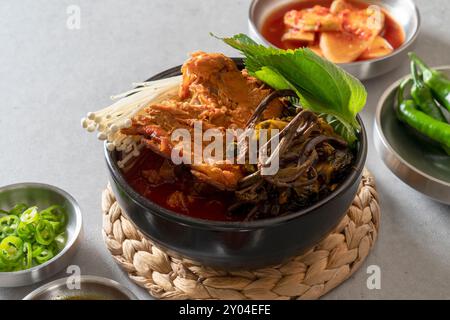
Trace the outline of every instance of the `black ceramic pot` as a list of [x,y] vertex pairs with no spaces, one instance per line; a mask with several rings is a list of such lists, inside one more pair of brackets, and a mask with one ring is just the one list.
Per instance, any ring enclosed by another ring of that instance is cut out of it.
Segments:
[[[367,155],[367,138],[362,120],[358,118],[362,128],[359,138],[356,161],[353,170],[337,189],[327,197],[311,206],[296,213],[284,217],[252,222],[222,222],[197,219],[175,213],[159,206],[134,191],[125,180],[117,163],[117,153],[108,151],[105,146],[105,155],[109,171],[111,185],[120,206],[139,230],[158,245],[173,254],[194,260],[208,266],[227,269],[256,268],[277,264],[306,251],[316,244],[337,226],[351,204],[357,192]],[[181,74],[179,66],[154,76],[150,80],[161,79]],[[235,59],[236,63],[242,68],[242,59]]]

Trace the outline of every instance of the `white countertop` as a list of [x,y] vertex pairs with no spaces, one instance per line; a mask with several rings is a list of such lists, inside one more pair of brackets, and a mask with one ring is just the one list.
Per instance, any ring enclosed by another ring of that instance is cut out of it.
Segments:
[[[189,52],[197,50],[225,52],[230,55],[237,55],[234,51],[209,35],[210,30],[219,35],[230,35],[247,31],[247,11],[250,0],[121,0],[72,0],[68,1],[56,0],[3,0],[0,4],[0,95],[2,99],[0,103],[0,185],[28,181],[54,184],[68,191],[78,200],[83,210],[85,235],[83,244],[73,263],[80,266],[83,274],[106,276],[121,282],[142,298],[148,297],[143,290],[134,285],[113,261],[103,243],[101,233],[101,193],[107,182],[106,172],[101,143],[80,128],[80,119],[86,113],[108,104],[110,96],[130,88],[132,82],[143,80],[156,73],[183,62]],[[383,165],[374,148],[372,136],[374,111],[379,97],[392,82],[408,72],[407,61],[399,69],[384,76],[365,83],[369,92],[368,104],[362,115],[369,135],[370,147],[367,166],[375,174],[381,199],[382,217],[381,233],[376,247],[361,270],[345,283],[325,297],[329,299],[347,299],[450,298],[450,207],[435,202],[409,188],[399,180]],[[448,16],[450,0],[417,0],[423,19],[423,29],[418,41],[417,52],[433,66],[450,64],[450,20]],[[381,290],[368,290],[366,284],[367,276],[366,269],[368,265],[378,265],[381,269]],[[69,30],[66,26],[68,5],[78,5],[81,10],[81,30]],[[0,290],[0,299],[20,299],[40,284],[28,287]],[[63,272],[53,278],[66,276]]]

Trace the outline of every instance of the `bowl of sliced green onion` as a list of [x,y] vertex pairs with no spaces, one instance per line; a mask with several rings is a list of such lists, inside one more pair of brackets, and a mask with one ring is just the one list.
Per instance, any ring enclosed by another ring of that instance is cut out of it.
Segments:
[[15,287],[29,285],[43,280],[53,275],[69,264],[79,245],[82,227],[82,218],[80,209],[75,199],[63,190],[50,185],[35,183],[20,183],[0,188],[0,287]]

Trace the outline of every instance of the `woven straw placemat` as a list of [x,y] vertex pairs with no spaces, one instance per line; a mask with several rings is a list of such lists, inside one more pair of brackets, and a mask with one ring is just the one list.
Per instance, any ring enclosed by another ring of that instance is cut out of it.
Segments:
[[226,271],[205,267],[189,260],[172,257],[157,247],[133,226],[121,210],[109,186],[102,194],[103,223],[103,234],[105,242],[114,259],[128,274],[133,281],[148,291],[153,297],[161,299],[222,299],[230,300],[253,299],[261,300],[284,299],[316,299],[322,296],[346,280],[360,267],[376,241],[380,222],[380,210],[374,178],[366,169],[356,196],[346,215],[335,230],[308,252],[283,264],[258,270]]

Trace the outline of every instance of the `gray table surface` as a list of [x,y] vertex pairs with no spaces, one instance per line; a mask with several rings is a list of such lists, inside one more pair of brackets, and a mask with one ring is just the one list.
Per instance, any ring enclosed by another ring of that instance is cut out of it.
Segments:
[[[183,62],[189,52],[197,50],[224,52],[232,56],[236,53],[208,35],[209,30],[224,36],[247,31],[247,10],[250,0],[93,0],[1,0],[0,5],[0,112],[0,185],[29,181],[53,184],[65,189],[78,200],[83,210],[85,235],[83,244],[72,264],[80,265],[83,274],[103,276],[114,279],[127,286],[141,298],[148,298],[145,292],[134,285],[112,260],[102,241],[100,197],[107,181],[101,143],[81,129],[79,119],[87,113],[108,104],[110,95],[121,92],[130,87],[132,82],[142,80],[158,72]],[[370,146],[367,166],[375,174],[381,198],[382,226],[378,243],[361,270],[345,283],[325,297],[327,299],[431,299],[450,298],[450,207],[435,202],[409,188],[396,178],[383,164],[374,149],[372,135],[374,113],[378,99],[387,86],[407,72],[408,65],[406,61],[396,71],[365,83],[369,93],[367,106],[362,115],[369,134]],[[423,30],[418,41],[417,52],[433,65],[450,64],[450,20],[448,16],[450,0],[417,0],[423,19]],[[369,265],[378,265],[381,269],[381,290],[369,290],[366,285],[367,276],[366,269]],[[69,30],[66,26],[68,5],[78,5],[81,10],[81,30]],[[0,299],[20,299],[39,285],[0,290]],[[66,273],[62,272],[53,278],[63,277]]]

